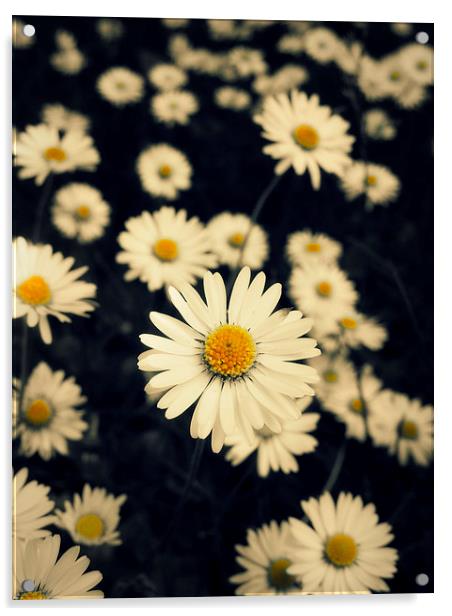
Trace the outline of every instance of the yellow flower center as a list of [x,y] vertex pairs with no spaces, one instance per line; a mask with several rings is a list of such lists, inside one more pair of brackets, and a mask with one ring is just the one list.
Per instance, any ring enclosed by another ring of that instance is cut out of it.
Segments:
[[358,414],[362,413],[364,408],[363,402],[360,398],[356,398],[351,401],[350,406],[351,410]]
[[276,434],[266,426],[264,424],[263,428],[255,430],[255,432],[260,438],[264,439],[268,439],[274,436]]
[[219,327],[210,333],[206,338],[205,343],[203,357],[210,370],[215,373],[224,377],[236,378],[245,374],[253,365],[256,355],[256,347],[253,339],[247,330],[237,325],[231,325],[227,324]]
[[159,174],[161,178],[167,178],[172,174],[172,170],[171,166],[167,164],[162,164],[164,165],[161,165],[158,171]]
[[44,157],[47,161],[64,162],[67,158],[66,152],[62,148],[58,147],[48,147],[44,152]]
[[76,216],[81,219],[86,219],[90,217],[91,211],[88,205],[80,205],[76,210]]
[[414,440],[418,437],[418,428],[416,423],[412,421],[408,420],[403,420],[400,431],[402,437],[407,439]]
[[45,400],[41,399],[36,399],[29,404],[25,412],[25,418],[27,422],[33,426],[37,427],[41,427],[46,425],[49,423],[52,416],[52,410],[50,406]]
[[269,585],[276,589],[278,591],[286,591],[295,583],[295,578],[291,575],[287,573],[287,569],[291,566],[291,561],[285,558],[280,558],[271,563],[268,569],[268,577]]
[[23,302],[33,306],[48,304],[51,298],[51,294],[49,286],[42,276],[37,275],[33,275],[18,286],[16,290],[17,294]]
[[41,591],[28,591],[30,592],[25,592],[20,594],[18,597],[19,600],[43,600],[47,599],[47,594]]
[[162,238],[155,243],[153,247],[153,251],[155,256],[162,261],[173,261],[177,258],[179,253],[179,249],[177,243],[173,240],[166,238]]
[[391,72],[389,76],[392,82],[393,81],[397,81],[400,79],[401,75],[399,71],[395,70]]
[[302,124],[294,129],[293,135],[295,140],[302,148],[307,150],[311,150],[315,149],[318,145],[319,141],[319,135],[317,131],[311,126],[307,124]]
[[317,253],[321,252],[321,246],[319,243],[315,242],[310,242],[305,247],[307,252],[313,253]]
[[231,246],[235,248],[237,247],[241,247],[243,244],[245,240],[245,235],[239,232],[235,233],[230,236],[228,241]]
[[104,531],[104,523],[102,519],[96,514],[89,513],[81,516],[77,521],[75,528],[76,532],[84,538],[91,540],[97,539],[103,535]]
[[340,323],[343,328],[346,329],[355,329],[357,326],[357,321],[354,319],[350,317],[345,317],[341,319],[340,318]]
[[356,543],[354,539],[348,535],[343,533],[338,533],[330,538],[327,543],[325,550],[326,556],[331,563],[339,567],[351,566],[355,560],[358,552]]
[[425,61],[418,61],[416,64],[416,68],[420,70],[426,70],[428,66],[427,62]]
[[316,289],[318,295],[325,298],[330,297],[332,292],[332,284],[327,281],[323,281],[319,283],[318,282]]
[[374,175],[368,175],[366,178],[365,182],[367,185],[368,186],[375,186],[377,183],[377,177]]
[[338,380],[338,373],[331,369],[327,369],[323,374],[324,380],[329,383],[336,383]]

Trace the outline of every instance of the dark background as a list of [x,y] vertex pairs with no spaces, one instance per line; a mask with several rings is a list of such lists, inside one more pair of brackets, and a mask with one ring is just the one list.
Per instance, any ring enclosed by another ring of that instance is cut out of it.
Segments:
[[[128,217],[159,208],[164,202],[143,192],[134,166],[138,154],[149,144],[166,142],[185,152],[194,169],[192,189],[181,193],[174,205],[206,221],[222,210],[251,213],[257,199],[272,178],[274,162],[262,153],[260,130],[248,113],[221,109],[213,103],[214,90],[224,84],[220,79],[191,74],[187,88],[199,97],[200,109],[187,126],[166,127],[155,122],[149,111],[149,97],[155,92],[148,82],[143,102],[119,110],[99,96],[94,86],[99,75],[112,66],[123,65],[144,75],[152,64],[171,61],[166,49],[171,32],[157,19],[123,19],[124,37],[108,44],[97,35],[94,18],[39,17],[20,17],[36,27],[36,42],[31,48],[13,50],[13,123],[18,130],[39,122],[43,104],[57,102],[91,117],[93,138],[103,160],[95,173],[81,172],[55,176],[54,190],[72,181],[84,181],[100,189],[112,209],[112,221],[103,239],[85,246],[64,238],[51,225],[47,204],[40,239],[89,268],[87,279],[97,283],[99,307],[88,320],[75,318],[70,326],[52,321],[53,344],[44,346],[37,331],[30,330],[29,365],[32,369],[41,359],[75,377],[88,399],[85,416],[99,427],[73,446],[69,457],[57,456],[49,462],[21,457],[16,443],[13,452],[15,470],[27,465],[32,478],[50,486],[58,507],[86,482],[129,497],[121,512],[122,547],[81,548],[105,576],[100,586],[107,597],[201,595],[226,595],[235,592],[227,577],[236,572],[234,544],[246,542],[246,529],[300,514],[299,500],[320,494],[344,436],[344,427],[324,411],[316,435],[320,443],[316,453],[299,458],[301,472],[287,476],[279,473],[258,479],[254,456],[236,469],[205,446],[200,469],[172,536],[162,547],[161,542],[183,490],[195,444],[189,435],[190,412],[171,422],[145,400],[143,374],[136,369],[136,357],[143,349],[137,336],[150,330],[149,310],[171,311],[161,290],[152,296],[141,282],[125,283],[122,279],[125,268],[115,263],[117,237]],[[357,136],[352,156],[387,165],[402,181],[399,201],[367,213],[361,200],[346,202],[334,176],[322,174],[322,189],[314,193],[307,176],[298,177],[290,170],[282,179],[263,210],[259,221],[269,232],[272,256],[264,267],[270,282],[287,282],[289,268],[283,257],[287,233],[305,228],[324,232],[344,243],[342,265],[356,283],[360,296],[360,309],[380,319],[389,329],[389,340],[381,352],[354,352],[356,366],[369,361],[385,386],[433,403],[433,103],[431,94],[421,109],[405,112],[389,101],[370,106],[335,65],[320,66],[303,54],[297,57],[277,52],[276,43],[288,28],[280,21],[245,42],[211,40],[204,20],[192,20],[186,31],[193,46],[218,50],[243,45],[263,49],[271,72],[288,63],[299,63],[310,71],[310,80],[302,87],[349,120],[352,134]],[[433,588],[433,468],[403,467],[385,451],[350,439],[343,469],[333,489],[334,496],[344,489],[375,503],[381,520],[392,522],[400,557],[397,575],[389,583],[392,592],[431,592]],[[395,35],[388,24],[327,23],[344,39],[363,40],[367,53],[378,58],[413,40]],[[17,180],[13,172],[13,234],[30,238],[41,193],[32,181]],[[48,62],[55,49],[54,34],[59,28],[72,31],[89,64],[76,76],[60,74]],[[358,128],[361,112],[373,106],[384,107],[397,124],[398,136],[394,141],[376,142],[363,139]],[[13,322],[13,373],[20,376],[20,323]],[[425,572],[431,580],[426,587],[417,587],[414,577]],[[424,30],[433,38],[432,24],[419,24],[414,31]],[[59,530],[66,546],[72,545],[69,535]],[[230,84],[249,89],[250,80]],[[286,296],[280,305],[291,305]]]

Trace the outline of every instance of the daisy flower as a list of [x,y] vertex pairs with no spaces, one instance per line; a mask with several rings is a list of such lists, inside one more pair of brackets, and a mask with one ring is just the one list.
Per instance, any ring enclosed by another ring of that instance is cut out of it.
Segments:
[[291,554],[292,564],[288,570],[289,574],[299,576],[305,591],[342,593],[374,591],[390,591],[385,580],[394,576],[398,554],[396,549],[387,546],[394,539],[391,526],[386,523],[380,523],[374,504],[364,505],[361,497],[342,492],[335,504],[330,493],[323,494],[318,500],[314,498],[301,502],[301,506],[309,521],[309,524],[295,518],[288,519],[292,533]]
[[342,245],[328,236],[322,233],[314,233],[308,230],[294,232],[288,236],[286,247],[286,254],[288,259],[292,266],[303,266],[310,263],[316,263],[335,264],[342,254]]
[[261,50],[244,47],[237,47],[230,50],[227,55],[227,64],[233,71],[236,76],[240,79],[262,74],[267,71],[267,63],[265,62],[263,54]]
[[385,87],[385,77],[382,68],[382,62],[376,60],[368,56],[364,55],[359,62],[357,77],[357,83],[367,100],[372,101],[380,100],[386,97],[387,93]]
[[75,130],[85,133],[89,130],[90,124],[90,119],[84,115],[66,108],[60,104],[56,103],[54,104],[45,104],[41,111],[41,117],[43,122],[49,126],[63,132]]
[[82,395],[80,386],[76,383],[73,377],[65,378],[65,373],[61,371],[53,372],[46,363],[40,362],[32,372],[25,386],[21,407],[17,413],[15,430],[16,436],[20,438],[21,453],[27,457],[32,457],[36,452],[43,460],[48,460],[57,452],[63,455],[68,455],[68,440],[81,440],[88,425],[83,419],[83,411],[75,408],[86,402],[86,398]]
[[308,98],[303,92],[292,91],[290,95],[282,94],[264,99],[262,112],[253,118],[264,130],[262,136],[273,143],[264,147],[263,151],[279,161],[274,171],[279,175],[292,166],[298,175],[309,172],[314,189],[319,189],[321,180],[320,169],[341,176],[346,166],[352,162],[348,156],[355,138],[347,134],[349,123],[339,116],[333,114],[329,107],[320,105],[318,96],[314,95]]
[[199,111],[199,103],[197,98],[190,91],[168,91],[157,94],[152,97],[150,105],[151,112],[156,119],[160,122],[170,126],[177,124],[184,125],[188,124],[191,116]]
[[100,75],[97,81],[97,90],[104,99],[118,107],[122,107],[129,104],[133,104],[138,102],[143,98],[145,82],[142,76],[125,67],[112,67]]
[[280,38],[277,44],[277,48],[281,53],[285,53],[293,55],[297,55],[304,51],[305,43],[304,36],[297,33],[293,34],[286,34]]
[[257,452],[257,472],[260,477],[267,477],[271,471],[275,472],[280,471],[286,474],[299,471],[299,466],[296,457],[304,454],[313,452],[317,447],[318,443],[317,439],[309,433],[315,430],[320,416],[316,413],[303,412],[311,403],[313,397],[306,397],[297,401],[297,406],[302,413],[299,419],[284,421],[281,426],[281,431],[277,433],[272,431],[265,427],[259,430],[255,430],[255,437],[254,442],[251,446],[244,434],[240,432],[226,437],[225,444],[231,448],[226,455],[226,459],[230,461],[233,466],[237,466],[255,452]]
[[329,264],[312,262],[306,264],[303,268],[297,267],[292,270],[289,281],[289,294],[297,308],[313,318],[326,319],[334,317],[339,314],[352,310],[358,298],[354,285],[348,278],[344,271],[335,264]]
[[275,95],[298,87],[304,83],[309,79],[309,75],[306,69],[301,66],[293,64],[287,64],[281,68],[272,75],[261,75],[256,78],[252,84],[253,90],[262,96]]
[[179,67],[172,64],[158,64],[150,69],[147,75],[149,82],[161,91],[172,91],[177,90],[185,86],[188,80],[188,76],[186,72]]
[[164,18],[163,17],[162,22],[167,28],[172,29],[179,29],[188,26],[190,20],[189,19],[181,18]]
[[241,595],[270,595],[300,593],[301,587],[299,576],[288,574],[288,568],[293,564],[289,556],[292,538],[289,524],[284,521],[280,524],[273,520],[269,524],[265,524],[256,530],[249,529],[247,533],[247,545],[236,545],[235,548],[238,554],[236,561],[243,571],[231,577],[229,581],[237,586],[234,594]]
[[397,455],[400,464],[405,465],[412,459],[418,465],[425,466],[429,464],[433,454],[433,407],[429,405],[425,406],[417,399],[410,400],[406,395],[388,390],[384,390],[375,400],[373,404],[374,413],[369,417],[369,432],[376,445],[386,447],[391,454]]
[[382,109],[375,108],[367,111],[364,115],[364,126],[366,134],[373,139],[386,141],[394,139],[397,133],[397,129],[388,114]]
[[48,319],[50,315],[62,322],[71,322],[70,314],[85,316],[95,308],[93,299],[96,293],[96,285],[78,279],[89,269],[85,267],[71,269],[75,260],[71,257],[65,258],[60,252],[53,252],[51,245],[32,244],[20,236],[13,243],[13,259],[14,309],[13,318],[25,317],[29,327],[39,326],[39,330],[43,341],[48,345],[53,341]]
[[54,69],[62,73],[70,75],[76,75],[86,66],[86,59],[83,53],[77,48],[62,50],[56,52],[50,56],[50,61]]
[[215,90],[214,96],[216,104],[220,107],[225,108],[232,109],[236,111],[240,111],[251,106],[251,96],[244,90],[228,86],[223,86]]
[[351,348],[356,348],[360,346],[366,347],[374,351],[380,350],[386,341],[388,336],[386,328],[384,327],[374,319],[357,312],[341,315],[337,323],[342,343]]
[[47,537],[51,533],[44,528],[54,522],[54,515],[47,515],[54,510],[54,502],[48,498],[50,488],[41,484],[34,480],[27,483],[28,473],[28,468],[23,468],[14,476],[13,483],[13,514],[12,518],[13,534],[13,541],[18,540],[23,542],[34,539]]
[[160,144],[151,146],[142,151],[137,160],[137,171],[141,181],[143,189],[154,197],[162,197],[171,200],[178,198],[179,191],[188,190],[191,186],[192,167],[184,154],[180,151],[166,144]]
[[119,532],[117,528],[120,520],[120,509],[126,500],[126,495],[115,496],[107,493],[104,488],[92,488],[88,484],[84,484],[82,495],[75,494],[72,502],[64,501],[64,511],[56,510],[55,514],[56,518],[55,525],[68,531],[73,541],[78,544],[91,545],[98,545],[107,544],[116,546],[122,543]]
[[410,35],[413,31],[413,24],[409,23],[392,23],[391,25],[390,23],[391,30],[396,34],[400,36],[406,36]]
[[211,238],[212,247],[218,258],[220,264],[225,264],[232,268],[244,265],[248,266],[252,269],[262,268],[263,263],[267,260],[269,251],[268,238],[267,234],[260,225],[254,224],[251,228],[251,219],[243,214],[235,214],[228,212],[224,212],[213,217],[207,225],[207,230]]
[[223,445],[225,436],[241,429],[253,443],[254,429],[266,428],[279,432],[282,420],[299,419],[300,413],[293,398],[314,394],[309,384],[319,380],[316,371],[311,367],[295,362],[319,355],[315,340],[303,337],[312,327],[311,319],[302,319],[301,313],[296,311],[274,311],[282,292],[281,284],[274,284],[264,292],[266,274],[259,272],[252,281],[249,267],[244,267],[238,275],[228,301],[225,285],[220,274],[208,272],[204,275],[204,290],[206,301],[188,284],[182,286],[179,292],[171,286],[168,291],[169,298],[185,321],[155,312],[150,313],[151,322],[166,336],[143,334],[140,340],[150,349],[139,356],[139,368],[144,371],[158,371],[150,380],[146,389],[167,387],[169,391],[160,398],[157,407],[166,410],[165,417],[169,420],[179,416],[195,403],[190,432],[193,438],[205,438],[212,432],[212,450],[217,453]]
[[349,388],[350,383],[357,383],[357,377],[356,371],[352,363],[338,355],[334,356],[323,354],[321,356],[309,361],[309,364],[317,370],[320,378],[319,382],[314,386],[315,392],[323,404],[327,405],[330,398],[337,395],[338,391]]
[[54,196],[54,204],[51,211],[52,223],[62,234],[70,238],[75,238],[81,243],[88,243],[103,236],[110,219],[110,207],[104,200],[99,190],[87,184],[77,183],[71,183],[58,190]]
[[347,168],[340,180],[341,186],[348,200],[352,200],[361,195],[366,195],[368,208],[376,205],[386,205],[393,201],[397,200],[400,190],[400,181],[387,167],[376,164],[357,161]]
[[96,21],[96,29],[101,38],[108,42],[117,40],[122,37],[124,32],[124,28],[123,24],[120,19],[108,18],[101,18]]
[[128,219],[125,224],[127,230],[118,235],[118,241],[123,251],[119,252],[116,258],[117,262],[128,265],[129,269],[124,278],[129,281],[139,278],[143,282],[147,284],[150,291],[154,291],[166,285],[172,285],[177,288],[186,283],[195,283],[197,277],[202,277],[208,268],[216,266],[217,260],[211,250],[211,242],[208,232],[196,216],[188,220],[186,210],[176,211],[173,207],[164,206],[154,213],[144,212],[139,216]]
[[77,130],[69,130],[61,137],[55,127],[40,124],[33,126],[27,126],[24,132],[19,133],[15,146],[15,165],[21,168],[18,173],[19,178],[26,179],[34,177],[36,185],[42,185],[47,176],[51,173],[57,174],[74,171],[78,169],[86,171],[94,171],[100,161],[100,157],[91,137]]
[[94,588],[102,579],[102,575],[98,570],[86,572],[91,561],[85,556],[79,557],[80,546],[73,546],[58,558],[61,540],[59,535],[54,535],[43,539],[35,539],[23,544],[18,544],[15,553],[15,559],[13,573],[13,598],[17,600],[79,599],[84,598],[90,599],[97,598],[103,598],[103,592]]
[[12,44],[14,48],[21,49],[25,49],[30,47],[34,44],[36,36],[27,36],[24,32],[25,22],[19,19],[12,19]]
[[312,58],[321,64],[326,64],[334,60],[338,52],[339,40],[336,34],[328,28],[320,27],[316,27],[308,30],[304,35],[304,51]]
[[433,51],[432,47],[416,43],[412,43],[402,48],[399,53],[400,61],[409,78],[421,86],[428,86],[433,84]]

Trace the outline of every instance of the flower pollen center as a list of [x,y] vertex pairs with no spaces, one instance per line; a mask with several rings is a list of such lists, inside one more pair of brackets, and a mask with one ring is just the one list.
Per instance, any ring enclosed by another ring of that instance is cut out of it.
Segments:
[[52,410],[49,404],[45,400],[41,399],[36,399],[31,402],[26,409],[25,414],[25,418],[27,422],[32,426],[37,427],[42,427],[48,424],[52,417]]
[[16,293],[23,302],[33,306],[49,304],[51,297],[50,287],[44,279],[44,278],[38,275],[33,275],[17,286]]
[[235,248],[241,247],[244,243],[245,239],[245,235],[243,233],[237,232],[235,233],[234,233],[229,237],[228,241],[231,246]]
[[304,150],[313,150],[318,146],[319,142],[319,135],[317,131],[311,126],[307,124],[301,124],[294,129],[293,136],[297,144],[301,146]]
[[214,373],[223,377],[230,378],[237,378],[247,373],[254,363],[256,355],[256,346],[252,337],[247,330],[237,325],[226,324],[219,327],[210,333],[205,340],[203,358],[210,370]]
[[170,177],[172,173],[172,169],[170,165],[166,164],[164,164],[159,167],[158,172],[161,178],[166,178]]
[[401,425],[400,432],[401,436],[406,439],[415,440],[418,436],[418,428],[416,423],[412,421],[408,420],[404,420]]
[[364,408],[363,401],[359,398],[354,398],[350,403],[350,407],[352,411],[358,414],[362,413]]
[[377,182],[377,177],[374,175],[367,175],[365,182],[367,186],[376,186]]
[[19,600],[43,600],[47,599],[47,594],[42,591],[28,591],[30,592],[25,592],[21,593],[18,597]]
[[93,540],[97,539],[103,535],[104,531],[104,523],[102,519],[96,514],[89,513],[81,516],[77,521],[75,528],[76,532],[84,538],[86,539]]
[[162,238],[155,243],[153,247],[153,253],[159,260],[169,262],[173,261],[177,258],[179,254],[179,250],[178,245],[174,240],[167,238]]
[[318,295],[324,298],[327,298],[331,296],[332,290],[332,284],[327,281],[321,281],[321,282],[317,284],[316,289]]
[[89,206],[85,205],[81,204],[83,205],[78,206],[76,210],[76,216],[80,219],[85,220],[89,218],[91,213]]
[[48,147],[44,152],[44,158],[48,161],[63,162],[67,160],[67,156],[65,151],[59,147]]
[[268,577],[269,585],[281,592],[286,591],[294,584],[295,578],[286,571],[292,564],[290,560],[285,558],[281,558],[274,561],[269,565],[268,572]]
[[323,374],[324,380],[329,383],[336,383],[338,380],[338,376],[337,372],[332,369],[327,369]]
[[345,329],[349,329],[351,330],[356,329],[357,325],[357,321],[354,319],[350,317],[345,317],[341,319],[340,318],[340,323],[343,328]]
[[351,536],[343,533],[337,533],[327,541],[325,549],[325,554],[328,560],[337,567],[343,567],[350,566],[355,560],[358,552],[356,542]]
[[317,242],[311,242],[307,244],[305,248],[307,252],[312,253],[317,253],[321,252],[321,245]]

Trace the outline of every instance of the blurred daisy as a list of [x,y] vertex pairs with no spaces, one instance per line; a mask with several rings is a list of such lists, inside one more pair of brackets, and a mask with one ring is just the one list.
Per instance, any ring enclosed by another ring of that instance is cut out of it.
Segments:
[[54,515],[47,515],[54,510],[54,502],[49,499],[48,495],[50,488],[41,484],[34,480],[27,483],[28,473],[28,468],[23,468],[14,476],[13,483],[13,514],[12,518],[13,540],[14,544],[16,540],[23,541],[27,541],[48,536],[51,532],[44,528],[54,522]]
[[287,54],[297,55],[304,51],[305,44],[305,40],[303,36],[297,33],[293,34],[286,34],[280,38],[277,44],[277,49],[282,53],[289,53]]
[[334,60],[337,55],[339,43],[339,40],[336,34],[330,29],[322,27],[314,27],[316,28],[311,28],[304,34],[304,51],[313,59],[322,64],[328,63]]
[[81,440],[88,425],[82,418],[84,413],[76,408],[86,402],[86,398],[82,395],[80,386],[76,383],[73,377],[65,378],[65,373],[61,371],[53,372],[46,363],[40,362],[32,372],[24,388],[22,403],[17,415],[16,435],[20,438],[21,453],[29,458],[36,453],[44,460],[48,460],[57,452],[63,455],[68,455],[68,440]]
[[298,231],[293,233],[288,236],[286,247],[286,251],[287,257],[292,266],[303,266],[310,263],[316,263],[335,264],[343,252],[341,244],[323,233],[314,233],[308,230],[304,231]]
[[432,47],[423,44],[413,43],[403,47],[399,53],[400,61],[409,78],[421,86],[428,86],[433,84],[433,51]]
[[236,545],[235,548],[238,554],[235,561],[245,570],[229,578],[231,583],[238,585],[235,591],[236,595],[268,595],[300,593],[301,587],[299,576],[289,574],[287,570],[293,562],[288,557],[292,540],[289,524],[284,521],[279,525],[276,521],[272,521],[256,530],[248,529],[247,534],[247,545]]
[[309,433],[315,431],[320,415],[316,413],[304,412],[312,401],[312,397],[306,397],[296,401],[297,407],[302,413],[299,419],[284,421],[281,426],[281,431],[276,433],[265,427],[254,431],[255,435],[253,444],[249,444],[244,434],[239,432],[226,437],[225,444],[231,448],[225,456],[233,466],[237,466],[255,452],[257,452],[257,471],[259,476],[267,477],[271,471],[275,472],[280,471],[286,474],[299,471],[298,460],[294,457],[313,452],[317,448],[318,442],[316,438]]
[[61,137],[57,129],[43,124],[32,126],[27,126],[24,132],[19,133],[15,146],[15,165],[22,168],[18,171],[18,178],[27,179],[34,177],[36,185],[42,185],[45,180],[50,173],[58,174],[77,170],[94,171],[100,161],[100,157],[91,137],[76,130],[69,130]]
[[90,119],[84,115],[66,108],[62,105],[57,103],[55,104],[48,104],[44,105],[41,111],[41,117],[43,122],[49,126],[63,132],[77,130],[85,134],[90,129]]
[[97,81],[97,90],[103,98],[117,107],[121,107],[139,102],[144,97],[144,87],[145,83],[142,76],[125,67],[113,67],[101,74]]
[[344,72],[349,75],[356,77],[359,72],[362,60],[364,56],[364,51],[361,43],[355,42],[349,44],[339,39],[337,45],[335,56],[333,59],[337,66]]
[[190,20],[181,18],[180,19],[172,18],[165,18],[161,20],[163,21],[162,22],[167,28],[172,29],[179,29],[188,26]]
[[101,38],[108,42],[117,40],[122,37],[124,32],[124,28],[123,24],[120,19],[108,18],[101,18],[96,21],[96,29]]
[[364,55],[359,62],[357,77],[357,82],[359,87],[365,96],[367,100],[372,101],[380,100],[386,97],[387,93],[385,87],[385,77],[382,68],[382,63],[368,56]]
[[273,95],[291,90],[298,87],[307,81],[309,77],[307,70],[301,66],[293,64],[287,64],[281,68],[272,75],[261,75],[256,78],[252,85],[254,91],[263,96]]
[[317,370],[320,378],[319,382],[315,384],[314,388],[316,394],[323,403],[327,405],[330,397],[335,396],[340,390],[349,388],[350,383],[356,383],[357,379],[356,371],[353,364],[339,355],[332,356],[332,355],[324,354],[308,362]]
[[71,269],[75,260],[71,257],[65,258],[60,252],[54,252],[50,245],[33,244],[21,237],[13,241],[14,303],[13,318],[25,317],[29,327],[39,326],[39,330],[43,341],[48,345],[53,341],[48,319],[50,315],[62,322],[72,322],[68,314],[85,316],[95,308],[93,299],[96,293],[96,285],[78,279],[89,269],[85,267]]
[[382,348],[388,336],[386,328],[384,327],[374,319],[357,312],[353,312],[342,315],[338,320],[337,323],[342,343],[351,348],[355,348],[363,346],[375,351]]
[[318,500],[314,498],[301,502],[301,506],[310,524],[294,518],[289,519],[290,528],[292,533],[291,554],[292,564],[288,570],[289,574],[300,576],[304,591],[330,592],[390,591],[385,579],[394,577],[398,553],[394,548],[386,547],[394,538],[390,524],[380,522],[373,504],[364,505],[361,496],[354,497],[348,493],[340,492],[336,504],[329,493],[323,494]]
[[251,76],[263,74],[267,71],[267,66],[262,51],[257,49],[253,49],[246,47],[237,47],[230,50],[227,57],[228,66],[231,67],[238,78],[246,78]]
[[224,212],[213,217],[207,225],[207,230],[211,238],[212,248],[218,257],[220,264],[225,264],[232,268],[246,265],[253,269],[261,268],[268,257],[269,249],[267,234],[260,225],[254,224],[251,228],[251,220],[247,215]]
[[58,30],[55,35],[55,40],[58,50],[50,56],[50,62],[54,69],[65,74],[72,75],[78,74],[86,65],[86,59],[84,54],[78,49],[76,40],[72,33],[62,30]]
[[75,545],[68,550],[58,559],[61,540],[59,535],[54,535],[43,539],[35,539],[23,544],[18,544],[15,553],[15,560],[13,570],[13,598],[17,600],[79,599],[84,598],[92,599],[97,598],[103,598],[103,592],[94,588],[102,579],[102,574],[98,571],[86,572],[91,561],[85,556],[79,557],[80,547]]
[[311,319],[302,319],[301,313],[294,311],[273,312],[282,293],[281,284],[274,284],[264,293],[265,275],[262,271],[251,281],[251,270],[245,266],[236,278],[229,300],[221,274],[208,272],[204,276],[204,288],[207,304],[190,284],[182,286],[180,292],[173,288],[168,291],[171,301],[183,318],[183,322],[161,313],[150,312],[150,320],[167,337],[143,334],[140,339],[150,350],[139,355],[139,369],[146,371],[158,371],[157,375],[151,378],[146,389],[167,387],[169,391],[160,398],[157,407],[166,410],[166,419],[178,417],[196,402],[191,422],[191,437],[204,439],[212,432],[212,450],[217,453],[223,445],[225,436],[241,430],[253,442],[255,429],[266,427],[279,432],[282,420],[299,419],[300,413],[293,398],[314,394],[309,384],[318,381],[316,370],[295,361],[319,355],[315,340],[303,337],[313,325]]
[[355,138],[347,134],[349,124],[338,115],[333,115],[329,107],[319,105],[319,99],[316,94],[308,98],[304,93],[293,91],[290,96],[282,94],[264,100],[262,113],[255,116],[254,120],[264,129],[263,137],[276,143],[263,147],[263,151],[279,161],[274,171],[279,175],[292,166],[298,175],[304,174],[306,170],[309,172],[314,189],[319,189],[321,180],[320,169],[340,176],[351,161],[347,154],[351,149]]
[[98,545],[107,544],[116,546],[122,543],[119,532],[117,528],[120,520],[120,509],[126,500],[126,495],[115,496],[107,493],[104,488],[93,488],[85,483],[81,497],[75,493],[73,503],[66,500],[64,504],[64,511],[55,510],[56,518],[55,525],[68,531],[74,543],[85,545]]
[[150,69],[147,76],[150,83],[158,89],[162,91],[173,91],[182,88],[188,82],[188,76],[186,72],[179,67],[172,64],[158,64]]
[[431,405],[423,406],[420,400],[416,399],[412,400],[402,393],[397,393],[390,390],[384,390],[375,400],[373,404],[374,413],[369,417],[369,432],[375,444],[388,448],[389,452],[396,455],[402,465],[406,465],[411,459],[418,465],[428,466],[433,454],[433,409]]
[[409,36],[413,31],[413,24],[407,23],[392,23],[391,25],[390,23],[391,30],[396,34],[400,36]]
[[397,131],[395,126],[388,114],[382,109],[373,108],[364,113],[364,126],[366,134],[373,139],[378,140],[392,140],[396,135]]
[[126,230],[118,236],[118,241],[123,251],[119,252],[116,258],[117,262],[128,265],[129,269],[124,278],[129,281],[139,278],[141,282],[145,282],[151,292],[168,285],[179,287],[184,283],[195,283],[197,277],[202,277],[208,268],[216,266],[217,261],[211,249],[211,241],[204,226],[197,217],[187,219],[187,211],[165,206],[153,213],[144,212],[139,216],[130,218],[125,222]]
[[137,171],[141,181],[143,189],[155,197],[162,197],[172,201],[178,197],[179,191],[188,190],[191,186],[191,182],[192,168],[186,156],[180,151],[166,144],[160,144],[151,146],[142,151],[137,160]]
[[352,200],[361,195],[365,195],[367,199],[366,205],[371,208],[375,205],[386,205],[398,199],[400,188],[400,181],[387,167],[377,164],[357,161],[350,165],[346,170],[340,180],[341,186],[348,200]]
[[25,22],[19,19],[12,19],[12,44],[14,48],[21,49],[25,49],[30,47],[34,44],[36,36],[27,36],[24,32]]
[[199,111],[199,103],[197,98],[189,91],[170,91],[157,94],[152,97],[150,105],[151,112],[156,120],[170,126],[177,124],[184,125],[188,124],[191,116]]
[[251,104],[251,96],[244,90],[228,86],[223,86],[215,90],[214,96],[216,104],[220,107],[231,109],[238,111],[248,108]]

